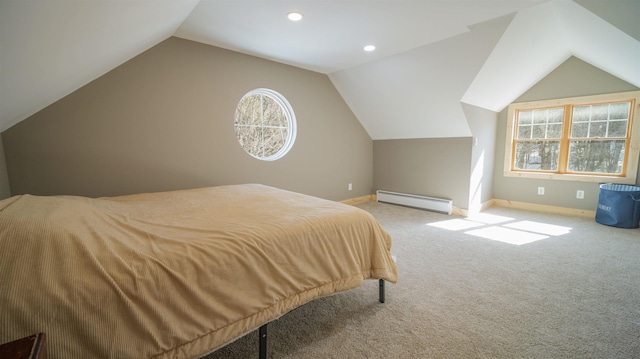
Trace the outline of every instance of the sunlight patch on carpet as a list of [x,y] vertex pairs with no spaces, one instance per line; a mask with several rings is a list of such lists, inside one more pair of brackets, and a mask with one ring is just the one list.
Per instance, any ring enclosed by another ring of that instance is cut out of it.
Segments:
[[505,227],[537,233],[539,233],[554,236],[558,236],[566,234],[570,232],[572,228],[563,226],[554,225],[540,222],[528,221],[520,221],[518,222],[512,223],[504,225]]
[[496,224],[514,220],[514,218],[489,214],[477,213],[465,218],[447,220],[427,224],[427,225],[440,228],[454,231],[465,230],[490,224]]
[[495,224],[507,222],[515,220],[511,217],[502,216],[485,213],[475,213],[469,215],[466,219],[487,224]]
[[430,223],[426,225],[452,231],[466,231],[465,234],[515,245],[521,245],[530,243],[554,236],[555,237],[569,234],[572,229],[571,227],[562,226],[539,222],[525,220],[521,221],[517,221],[513,218],[502,216],[479,213],[466,218],[459,218]]
[[484,228],[464,232],[467,234],[483,238],[502,242],[517,245],[521,245],[531,243],[543,239],[550,238],[546,235],[524,231],[497,226],[491,226]]
[[441,221],[427,224],[427,225],[444,229],[451,230],[451,231],[464,230],[476,227],[484,226],[486,224],[463,219],[453,219],[451,220]]

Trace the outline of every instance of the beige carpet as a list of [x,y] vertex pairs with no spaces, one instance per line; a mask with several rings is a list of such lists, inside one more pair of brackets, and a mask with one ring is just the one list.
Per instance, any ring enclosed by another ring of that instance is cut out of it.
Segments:
[[[317,300],[291,312],[269,325],[268,358],[620,358],[640,358],[640,229],[623,229],[603,226],[590,219],[552,215],[493,207],[486,211],[483,218],[472,220],[370,201],[358,206],[371,212],[393,236],[400,276],[398,285],[387,284],[386,304],[377,302],[377,281],[367,281],[361,288]],[[252,332],[205,358],[258,358],[257,332]]]

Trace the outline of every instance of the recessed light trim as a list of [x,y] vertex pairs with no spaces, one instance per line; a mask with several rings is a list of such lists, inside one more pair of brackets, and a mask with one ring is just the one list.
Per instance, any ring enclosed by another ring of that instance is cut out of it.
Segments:
[[367,52],[371,52],[375,50],[377,48],[373,45],[367,45],[362,49]]
[[299,12],[290,12],[287,14],[287,18],[292,21],[296,22],[301,20],[303,18],[303,14]]

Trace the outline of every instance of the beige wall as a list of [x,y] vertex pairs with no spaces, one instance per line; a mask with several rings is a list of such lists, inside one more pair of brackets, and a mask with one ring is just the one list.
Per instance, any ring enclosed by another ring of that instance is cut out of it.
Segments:
[[0,200],[10,197],[10,191],[9,180],[4,153],[4,150],[2,140],[2,136],[0,136]]
[[422,195],[453,200],[453,206],[466,209],[469,201],[470,173],[472,138],[463,138],[410,139],[388,140],[374,140],[374,177],[373,184],[375,189]]
[[495,152],[496,116],[495,112],[464,104],[462,107],[473,137],[374,140],[374,172],[373,184],[375,189],[422,195],[433,197],[451,199],[455,207],[475,211],[479,210],[483,203],[493,198],[493,172]]
[[469,188],[469,207],[464,207],[475,213],[481,210],[483,204],[493,198],[493,182],[495,153],[495,149],[497,122],[497,114],[492,111],[466,104],[461,104],[473,136],[471,160],[471,169]]
[[[177,38],[170,38],[6,131],[2,134],[12,194],[70,194],[92,196],[106,196],[248,182],[261,183],[335,200],[358,197],[372,193],[373,142],[325,75]],[[278,91],[288,99],[296,113],[298,130],[296,141],[290,153],[278,161],[266,162],[257,160],[245,153],[236,140],[233,128],[234,111],[238,101],[246,92],[259,87],[266,87]],[[353,183],[353,190],[348,192],[348,183]]]
[[[595,211],[598,200],[599,190],[598,183],[532,179],[505,177],[503,173],[505,150],[507,115],[506,108],[498,115],[498,127],[496,137],[496,152],[494,176],[494,197],[500,199],[578,209]],[[572,97],[590,95],[638,90],[635,86],[629,84],[572,56],[565,62],[514,102],[524,102],[537,100]],[[578,189],[585,191],[585,199],[576,199],[576,193]],[[537,195],[537,189],[540,185],[545,187],[545,196]]]

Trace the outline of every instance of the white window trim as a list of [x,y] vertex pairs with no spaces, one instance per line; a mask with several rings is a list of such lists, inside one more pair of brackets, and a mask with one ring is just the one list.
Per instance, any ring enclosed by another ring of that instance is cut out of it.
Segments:
[[[508,108],[504,163],[504,177],[530,178],[602,183],[602,182],[626,184],[635,184],[638,170],[638,163],[640,159],[640,124],[636,124],[640,121],[640,91],[626,92],[569,98],[518,103],[511,104]],[[630,110],[631,132],[626,172],[625,176],[611,176],[587,174],[568,174],[522,171],[515,171],[511,170],[512,162],[512,143],[515,132],[515,117],[517,110],[547,107],[558,107],[568,105],[578,105],[590,103],[601,103],[621,101],[622,100],[632,100],[632,106]]]

